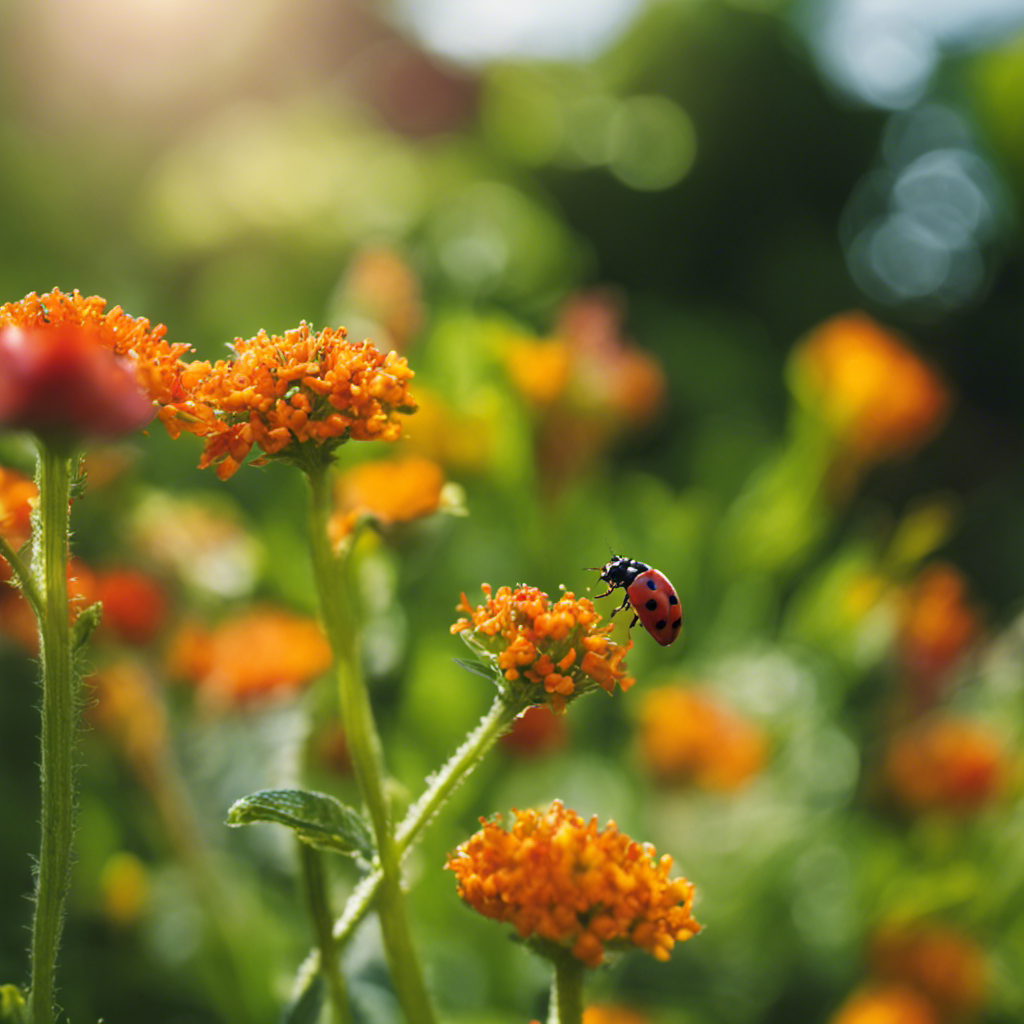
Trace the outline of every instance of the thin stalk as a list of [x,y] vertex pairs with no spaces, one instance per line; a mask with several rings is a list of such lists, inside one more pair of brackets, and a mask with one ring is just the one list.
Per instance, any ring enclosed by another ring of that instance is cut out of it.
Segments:
[[342,719],[354,772],[374,833],[382,878],[376,902],[393,983],[400,1004],[410,1024],[435,1024],[436,1020],[419,961],[412,941],[401,883],[400,859],[382,785],[383,766],[380,741],[361,669],[358,638],[345,568],[331,551],[327,531],[329,505],[326,466],[315,466],[306,471],[310,486],[310,530],[313,566],[320,602],[321,614],[333,651],[338,679]]
[[33,1024],[52,1024],[55,1016],[55,976],[71,862],[75,807],[73,765],[77,713],[76,682],[73,671],[67,578],[70,486],[70,452],[41,440],[38,472],[39,504],[33,551],[34,576],[42,583],[39,631],[43,691],[41,737],[41,839],[31,943],[31,973],[29,1011]]
[[548,1024],[581,1024],[583,1012],[583,978],[585,965],[568,951],[564,950],[555,955],[552,960],[554,966]]
[[0,534],[0,557],[7,561],[13,572],[16,580],[38,620],[42,617],[43,611],[42,599],[29,569],[24,563],[16,551],[4,537]]
[[[417,801],[410,807],[396,832],[396,844],[400,857],[407,853],[438,810],[450,795],[472,771],[500,736],[506,731],[525,705],[509,703],[502,698],[496,698],[492,706],[458,749],[440,770],[432,776],[426,789]],[[381,872],[376,870],[364,878],[352,893],[341,916],[334,924],[334,936],[339,945],[347,942],[355,928],[372,905],[382,880]]]
[[336,943],[332,931],[332,918],[328,900],[326,877],[322,853],[303,842],[296,840],[305,895],[319,951],[320,970],[326,981],[332,1008],[332,1024],[349,1024],[351,1018],[345,984],[339,968]]

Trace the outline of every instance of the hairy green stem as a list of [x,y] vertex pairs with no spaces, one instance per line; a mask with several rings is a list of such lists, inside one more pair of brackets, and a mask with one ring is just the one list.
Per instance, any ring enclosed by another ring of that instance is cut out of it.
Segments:
[[77,711],[76,681],[73,672],[67,577],[69,532],[70,454],[66,449],[41,441],[38,473],[39,503],[33,549],[34,578],[41,582],[39,633],[43,691],[41,737],[41,839],[31,944],[30,1020],[35,1024],[52,1024],[55,1017],[55,973],[70,871],[75,810],[73,763]]
[[323,621],[332,647],[338,678],[342,720],[354,772],[364,802],[368,810],[376,842],[381,880],[375,902],[397,997],[409,1024],[434,1024],[436,1020],[417,953],[413,945],[401,883],[400,858],[382,784],[383,767],[380,741],[361,669],[357,630],[345,568],[331,551],[327,530],[329,499],[326,466],[320,465],[306,469],[310,487],[310,533],[314,571]]
[[583,977],[585,965],[567,950],[561,950],[552,959],[554,970],[549,1011],[548,1024],[581,1024],[583,1012]]
[[304,891],[319,951],[320,970],[326,981],[332,1008],[332,1024],[348,1024],[351,1018],[345,984],[339,968],[337,948],[332,929],[332,918],[328,899],[326,877],[322,853],[300,840],[296,840]]
[[[499,697],[459,748],[438,772],[433,775],[421,797],[410,807],[396,832],[396,843],[400,855],[405,855],[449,796],[473,770],[500,736],[508,729],[515,718],[525,708],[526,704],[512,704]],[[346,942],[373,902],[382,879],[379,869],[364,878],[351,895],[343,913],[334,926],[334,936],[339,943]]]

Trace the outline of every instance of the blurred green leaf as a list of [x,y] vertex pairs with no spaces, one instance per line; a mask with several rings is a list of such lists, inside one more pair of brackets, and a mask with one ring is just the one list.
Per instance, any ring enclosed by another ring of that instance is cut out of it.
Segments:
[[305,790],[262,790],[238,800],[230,809],[225,823],[232,827],[263,822],[279,823],[293,829],[300,840],[316,848],[352,856],[361,856],[371,860],[375,852],[369,828],[363,818],[354,810],[329,795]]
[[324,1001],[325,988],[323,976],[318,973],[313,977],[311,981],[285,1009],[280,1018],[279,1024],[315,1024],[319,1019]]

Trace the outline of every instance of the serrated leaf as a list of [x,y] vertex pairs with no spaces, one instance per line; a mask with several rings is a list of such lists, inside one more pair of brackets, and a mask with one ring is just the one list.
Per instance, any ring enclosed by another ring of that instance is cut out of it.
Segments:
[[331,796],[317,792],[293,789],[259,791],[237,801],[229,810],[226,822],[231,828],[261,822],[279,823],[293,829],[299,839],[318,849],[372,860],[375,852],[369,827],[360,814]]
[[316,1024],[319,1018],[324,1001],[325,991],[324,977],[318,973],[312,977],[310,982],[284,1010],[278,1024]]
[[492,682],[496,682],[496,670],[488,667],[478,662],[455,658],[453,660],[456,664],[470,672],[480,676]]

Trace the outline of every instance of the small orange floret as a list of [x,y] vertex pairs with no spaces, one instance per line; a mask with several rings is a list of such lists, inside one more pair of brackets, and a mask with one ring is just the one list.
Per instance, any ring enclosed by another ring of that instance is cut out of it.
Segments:
[[488,584],[481,585],[486,602],[473,608],[463,593],[457,610],[467,613],[450,627],[453,634],[461,633],[466,643],[485,661],[495,659],[516,697],[534,694],[533,704],[547,701],[555,712],[563,712],[567,701],[599,686],[611,694],[617,682],[624,692],[635,682],[626,672],[624,658],[628,648],[607,638],[612,626],[599,627],[600,618],[589,599],[579,598],[566,590],[554,604],[546,593],[532,586],[502,587],[494,594]]
[[596,817],[588,822],[556,800],[547,811],[513,811],[515,820],[508,831],[498,822],[482,820],[483,827],[449,857],[446,867],[455,874],[460,897],[482,915],[512,925],[522,939],[539,938],[562,945],[590,967],[601,963],[606,948],[638,947],[665,961],[676,941],[686,941],[701,929],[691,915],[694,886],[684,878],[668,878],[672,858],[658,858],[653,846],[633,841],[611,822],[599,830]]
[[103,606],[101,629],[114,635],[123,642],[133,645],[144,645],[154,638],[165,621],[168,602],[166,592],[157,580],[143,572],[127,568],[102,572],[98,578],[98,598]]
[[831,318],[811,332],[794,351],[790,363],[792,385],[799,400],[823,419],[842,446],[860,461],[867,462],[912,453],[934,435],[946,417],[950,400],[947,388],[932,369],[911,351],[905,340],[861,312],[853,312]]
[[660,782],[690,784],[717,791],[736,791],[746,784],[762,769],[768,747],[762,732],[753,724],[713,697],[698,691],[671,686],[645,692],[639,711],[639,746],[641,758],[650,773]]
[[926,719],[917,723],[895,737],[889,747],[883,765],[883,777],[889,791],[898,804],[911,811],[941,810],[954,813],[972,813],[996,799],[1004,792],[1011,772],[1010,762],[1002,742],[992,731],[980,723],[948,715]]
[[329,449],[350,439],[397,441],[402,432],[398,414],[414,412],[416,405],[406,387],[413,374],[405,359],[393,352],[384,355],[368,341],[350,342],[343,327],[315,332],[306,322],[278,337],[262,331],[249,340],[235,339],[234,358],[211,363],[199,361],[188,364],[181,377],[187,394],[168,409],[176,428],[206,438],[200,468],[216,465],[220,478],[232,476],[254,446],[266,456],[297,456],[302,445]]
[[330,647],[319,625],[311,618],[273,608],[257,608],[222,623],[211,631],[194,624],[183,626],[172,642],[169,657],[169,671],[173,675],[193,683],[216,705],[244,704],[249,699],[277,693],[290,693],[305,686],[329,667],[332,659]]
[[331,540],[336,544],[350,533],[356,520],[362,515],[369,515],[384,525],[406,522],[429,515],[439,509],[444,481],[443,469],[433,461],[415,456],[397,460],[368,462],[355,466],[340,476],[337,486],[338,509],[332,517],[330,524]]

